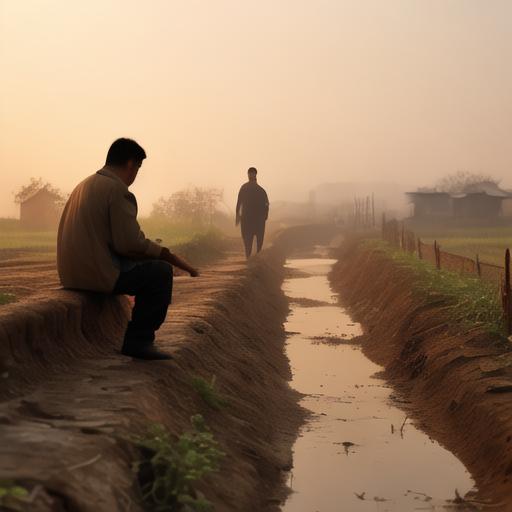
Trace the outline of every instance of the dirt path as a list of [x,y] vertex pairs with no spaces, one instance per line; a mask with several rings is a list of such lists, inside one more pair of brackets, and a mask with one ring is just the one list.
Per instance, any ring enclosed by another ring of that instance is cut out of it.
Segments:
[[332,286],[340,293],[343,304],[348,307],[353,317],[364,325],[366,334],[361,340],[365,352],[370,358],[386,368],[386,378],[403,393],[407,401],[415,407],[404,405],[421,428],[455,454],[471,472],[478,488],[477,505],[484,510],[512,511],[512,403],[509,398],[512,387],[512,352],[509,343],[478,328],[467,329],[448,316],[439,302],[426,297],[422,299],[412,292],[412,278],[406,269],[400,268],[377,251],[364,250],[355,243],[348,243],[338,254],[339,260],[331,275]]
[[47,257],[43,255],[42,259],[38,261],[29,259],[15,258],[4,261],[0,261],[0,292],[14,295],[17,299],[21,299],[38,292],[42,292],[58,288],[60,285],[56,269],[55,257]]
[[[2,370],[4,399],[0,406],[0,479],[15,479],[36,495],[30,511],[63,510],[77,512],[142,510],[130,464],[140,456],[126,437],[144,431],[151,422],[163,423],[174,435],[188,430],[191,415],[201,413],[226,453],[221,469],[200,487],[218,511],[260,511],[276,509],[283,490],[280,484],[283,472],[290,464],[290,448],[302,416],[296,396],[288,387],[289,367],[283,349],[284,333],[282,324],[287,312],[287,303],[281,291],[283,256],[276,250],[270,250],[247,266],[240,256],[233,256],[215,267],[207,268],[200,279],[176,278],[174,302],[168,319],[158,334],[163,349],[173,352],[175,359],[169,362],[140,362],[118,355],[119,339],[126,316],[126,308],[119,302],[64,292],[46,292],[44,302],[33,300],[3,307],[0,313],[0,363]],[[191,386],[192,377],[199,376],[209,380],[214,374],[221,392],[229,399],[229,405],[218,411],[209,408]]]

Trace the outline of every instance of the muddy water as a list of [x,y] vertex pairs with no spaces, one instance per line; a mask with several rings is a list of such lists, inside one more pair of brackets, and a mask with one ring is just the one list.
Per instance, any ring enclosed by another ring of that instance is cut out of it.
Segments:
[[379,376],[380,368],[365,357],[354,339],[362,330],[337,303],[336,298],[330,288],[327,275],[334,261],[326,259],[297,259],[288,261],[287,266],[299,276],[285,280],[284,291],[291,300],[291,310],[286,327],[289,334],[287,349],[293,372],[292,387],[305,394],[301,405],[314,412],[294,446],[294,462],[288,484],[293,491],[282,508],[282,512],[306,512],[447,510],[457,490],[462,496],[473,487],[473,481],[463,465],[456,457],[413,426],[396,404],[393,392]]

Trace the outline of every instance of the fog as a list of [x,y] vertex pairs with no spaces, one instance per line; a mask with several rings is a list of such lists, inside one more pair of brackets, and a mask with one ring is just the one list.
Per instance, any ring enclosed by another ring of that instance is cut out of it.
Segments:
[[226,202],[234,208],[235,196],[249,166],[255,166],[272,200],[306,200],[311,189],[324,182],[387,183],[399,190],[434,184],[442,176],[462,169],[501,177],[503,186],[512,188],[512,66],[512,3],[508,0],[258,0],[177,1],[93,0],[77,2],[50,0],[0,0],[1,16],[0,216],[17,216],[12,193],[32,176],[40,176],[68,192],[79,181],[102,166],[109,144],[120,135],[135,138],[149,154],[135,187],[142,213],[149,213],[154,200],[188,185],[213,186],[224,189]]

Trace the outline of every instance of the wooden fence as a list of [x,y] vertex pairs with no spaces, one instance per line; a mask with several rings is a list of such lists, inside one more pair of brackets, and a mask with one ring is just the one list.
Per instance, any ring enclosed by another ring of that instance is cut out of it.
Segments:
[[443,251],[437,241],[432,244],[425,243],[411,231],[406,229],[404,225],[395,220],[387,220],[383,214],[382,225],[382,238],[394,246],[411,254],[415,254],[421,259],[431,262],[438,269],[443,269],[467,275],[476,275],[480,278],[496,285],[501,291],[505,322],[508,336],[512,334],[512,300],[510,258],[510,249],[505,250],[504,267],[480,261],[478,254],[474,259]]
[[354,197],[352,223],[355,228],[368,228],[375,227],[375,205],[374,195],[362,197]]

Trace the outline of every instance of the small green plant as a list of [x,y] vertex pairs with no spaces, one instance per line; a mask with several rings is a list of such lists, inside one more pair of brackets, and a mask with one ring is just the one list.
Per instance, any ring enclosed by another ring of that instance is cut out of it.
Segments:
[[15,301],[15,296],[12,294],[0,293],[0,305],[7,304]]
[[220,393],[216,387],[216,377],[214,374],[210,382],[201,377],[197,376],[192,379],[192,386],[194,389],[201,397],[207,405],[214,409],[218,410],[228,405],[228,400]]
[[213,435],[207,427],[201,415],[191,416],[192,430],[181,435],[175,440],[163,425],[157,424],[150,426],[146,435],[137,438],[136,442],[142,450],[144,455],[144,460],[136,464],[136,471],[138,472],[143,498],[149,510],[156,512],[205,512],[213,510],[210,502],[194,489],[194,484],[206,475],[217,470],[220,461],[224,455]]
[[23,510],[23,501],[21,501],[29,495],[28,491],[23,487],[10,480],[0,480],[0,505],[3,509],[4,506],[7,510]]

